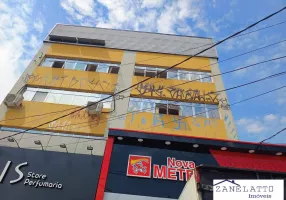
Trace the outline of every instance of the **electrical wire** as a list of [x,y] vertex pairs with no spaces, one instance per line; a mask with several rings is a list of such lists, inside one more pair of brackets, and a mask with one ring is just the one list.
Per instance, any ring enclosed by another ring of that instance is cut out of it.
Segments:
[[[284,88],[286,87],[286,85],[266,92],[250,97],[234,103],[230,106],[234,106],[243,102],[251,100],[270,93]],[[88,140],[79,142],[74,142],[66,144],[67,145],[81,143],[88,142],[96,140],[97,139],[92,139]],[[192,116],[188,116],[188,117],[192,117],[206,113],[207,112],[203,112],[196,114]],[[51,146],[46,146],[46,148],[50,147],[59,146],[57,145],[49,145]],[[215,110],[219,110],[217,109],[212,109]],[[182,119],[181,117],[180,120]],[[167,122],[170,123],[172,122]],[[176,121],[175,119],[174,121]],[[165,122],[164,124],[166,124]],[[145,130],[144,128],[143,130]]]
[[[23,132],[15,133],[15,134],[10,136],[10,137],[19,134],[38,128],[45,125],[62,118],[66,117],[70,115],[86,108],[92,106],[109,98],[126,91],[136,86],[153,78],[156,77],[161,74],[191,59],[194,57],[199,55],[220,44],[228,40],[233,37],[238,35],[249,29],[266,20],[272,17],[286,9],[286,6],[256,22],[237,32],[233,34],[203,50],[193,55],[174,65],[158,73],[154,76],[150,77],[135,84],[127,88],[113,94],[108,97],[104,98],[101,100],[87,106],[81,108],[75,111],[73,111],[69,113],[56,118],[57,119],[50,120],[46,122],[35,127],[30,128],[26,130]],[[2,137],[4,138],[0,138],[0,140],[7,138],[8,137]]]
[[[236,105],[238,104],[254,98],[264,95],[264,94],[268,94],[270,92],[265,92],[265,93],[257,95],[253,97],[248,98],[247,100],[245,99],[234,103],[229,105],[230,106]],[[179,120],[188,118],[191,117],[196,116],[194,115],[190,116],[188,116],[180,118],[179,119]],[[163,123],[165,124],[171,123],[177,121],[179,121],[177,120],[171,120],[173,121],[165,122]],[[153,128],[159,126],[157,125],[158,126],[154,126],[147,128],[145,129],[148,129]],[[213,108],[215,109],[210,109],[213,110],[217,110],[220,108]],[[281,87],[278,89],[281,89],[285,87],[286,87],[286,86]],[[202,112],[202,114],[204,113],[206,112]],[[271,93],[273,91],[272,89]],[[275,90],[277,90],[276,88]],[[200,112],[199,114],[201,114]],[[143,130],[145,130],[144,128]]]
[[[94,125],[98,125],[99,123],[103,123],[115,120],[121,118],[121,116],[125,116],[126,115],[135,113],[139,113],[143,111],[150,110],[152,110],[156,107],[150,107],[152,108],[143,109],[138,112],[138,111],[133,112],[129,112],[124,114],[118,115],[120,116],[111,117],[104,121],[100,121],[88,122],[84,122],[75,124],[71,124],[67,125],[52,127],[55,128],[60,128],[65,127],[76,126],[81,124],[85,124],[90,123],[86,126],[75,128],[77,129],[90,126],[90,125],[94,123]],[[235,89],[249,85],[272,78],[274,78],[278,76],[285,75],[286,73],[286,71],[282,72],[267,76],[263,78],[253,81],[239,85],[233,87],[218,91],[215,92],[217,93],[222,92],[230,90]],[[210,94],[212,93],[206,93],[208,94],[200,95],[197,97],[199,98],[203,97]],[[280,89],[284,88],[282,87],[283,88],[278,88]],[[192,107],[191,105],[190,107]],[[182,119],[181,117],[180,119]]]
[[261,144],[262,145],[265,141],[269,140],[273,138],[282,132],[286,130],[286,127],[282,129],[276,133],[265,139],[258,143],[256,149],[254,150],[257,150]]
[[[211,64],[203,66],[199,68],[195,69],[196,70],[202,69],[207,67],[210,66],[227,61],[247,54],[252,53],[256,51],[270,47],[277,44],[285,42],[286,40],[281,40],[281,41],[270,44],[253,50],[246,52],[243,53],[232,57],[227,58]],[[47,115],[55,113],[66,112],[64,111],[74,110],[80,108],[80,106],[78,106],[76,107],[52,112],[45,113],[34,115],[23,117],[17,118],[13,118],[2,120],[0,122],[8,121],[13,120],[23,119],[27,118],[36,117],[40,116]],[[154,82],[151,84],[155,84],[157,83],[161,81],[158,81],[158,82]],[[126,96],[128,97],[122,97],[122,99],[124,98],[128,98],[131,96]],[[113,102],[113,100],[111,101],[105,101],[108,102]],[[175,85],[173,86],[177,86],[179,85]],[[191,80],[194,81],[196,81],[195,80]],[[195,79],[197,80],[199,79]],[[23,87],[25,87],[24,85]]]

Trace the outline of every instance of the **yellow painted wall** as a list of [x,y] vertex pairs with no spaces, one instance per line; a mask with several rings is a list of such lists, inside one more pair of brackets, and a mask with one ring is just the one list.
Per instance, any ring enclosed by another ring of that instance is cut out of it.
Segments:
[[[134,87],[131,92],[131,96],[138,97],[165,99],[178,101],[182,101],[202,103],[218,104],[218,99],[216,94],[204,95],[210,92],[214,92],[216,91],[214,83],[190,82],[186,84],[175,86],[173,86],[184,83],[187,81],[156,78],[154,78],[145,82]],[[134,76],[132,84],[135,84],[147,78],[146,77],[138,76]]]
[[37,67],[35,71],[34,71],[32,75],[26,75],[25,80],[28,86],[54,88],[70,90],[77,90],[89,92],[113,93],[117,82],[118,75],[114,74],[95,72],[78,71],[76,70],[62,69],[47,67]]
[[126,129],[142,131],[153,132],[155,133],[153,134],[160,133],[188,136],[204,137],[213,138],[223,139],[227,139],[227,136],[223,120],[202,118],[198,117],[194,118],[195,117],[189,117],[185,118],[181,116],[178,121],[178,116],[166,115],[161,115],[153,113],[141,112],[143,113],[135,113],[129,114],[126,118],[125,127]]
[[[11,127],[22,128],[29,128],[34,127],[63,115],[71,112],[79,108],[75,106],[55,104],[50,103],[34,102],[28,102],[24,101],[22,107],[18,108],[9,108],[3,120],[11,119],[16,118],[24,118],[22,119],[4,121],[0,122],[0,125]],[[94,117],[90,117],[85,110],[81,110],[74,114],[50,123],[37,129],[41,130],[76,133],[83,134],[90,134],[98,136],[104,136],[105,131],[107,126],[107,114],[102,114],[100,118]],[[46,115],[26,118],[29,116],[40,115],[45,113],[49,113]],[[70,109],[67,111],[63,110]]]
[[[170,67],[188,58],[188,56],[171,55],[165,54],[153,53],[137,52],[136,55],[136,64],[139,65],[144,65],[166,67]],[[195,57],[177,66],[176,67],[176,68],[192,70],[205,71],[211,71],[211,70],[210,66],[206,66],[210,64],[209,58],[197,57]]]
[[113,62],[117,62],[121,63],[123,54],[123,51],[114,49],[100,48],[84,46],[75,45],[59,44],[52,44],[47,53],[46,56],[61,58],[72,58],[86,60],[95,60]]

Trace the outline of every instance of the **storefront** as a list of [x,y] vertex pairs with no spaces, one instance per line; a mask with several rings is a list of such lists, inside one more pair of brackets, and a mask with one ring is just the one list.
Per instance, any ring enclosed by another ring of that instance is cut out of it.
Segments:
[[102,156],[76,154],[36,150],[24,149],[18,148],[0,147],[0,199],[7,200],[23,199],[28,200],[77,200],[81,199],[88,200],[94,200],[97,188],[99,174],[102,162]]
[[[228,141],[172,136],[161,134],[153,134],[120,130],[110,130],[103,163],[97,197],[98,200],[104,198],[104,200],[119,199],[157,199],[161,198],[172,199],[178,199],[183,190],[187,180],[194,176],[199,183],[199,176],[195,175],[202,166],[221,167],[225,167],[242,169],[246,168],[250,170],[261,170],[272,171],[273,173],[286,172],[286,157],[282,154],[286,154],[286,148],[282,146],[266,145],[260,145],[256,152],[250,151],[256,148],[258,144],[250,143],[245,143],[234,141]],[[204,180],[203,172],[200,180]],[[239,178],[239,172],[236,177],[233,178]]]

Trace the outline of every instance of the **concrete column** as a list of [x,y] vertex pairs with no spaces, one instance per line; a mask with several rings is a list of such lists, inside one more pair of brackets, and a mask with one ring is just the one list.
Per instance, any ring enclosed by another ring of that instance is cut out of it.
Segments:
[[[234,119],[232,113],[233,112],[229,109],[223,109],[222,110],[221,105],[231,104],[228,101],[227,95],[225,91],[221,92],[220,91],[218,98],[221,101],[219,102],[220,108],[220,113],[221,117],[224,121],[225,126],[227,133],[227,135],[228,139],[237,140],[238,140],[238,136],[235,123],[234,124]],[[213,78],[216,88],[217,92],[218,91],[226,89],[224,87],[223,81],[221,76],[215,76]],[[212,75],[219,74],[221,73],[219,67],[217,63],[217,59],[210,59],[211,64]]]
[[[136,52],[125,51],[123,57],[118,76],[117,86],[116,87],[115,92],[125,89],[131,86],[132,84],[132,79],[134,72],[135,62],[136,56]],[[126,115],[125,115],[128,111],[129,97],[131,92],[132,91],[128,90],[124,92],[115,97],[115,112],[113,112],[110,116],[108,123],[108,127],[111,128],[121,128],[121,129],[125,128],[125,123]],[[125,98],[120,98],[120,96],[123,97],[127,97]],[[119,118],[120,115],[124,115],[123,116]]]
[[[38,51],[32,59],[32,61],[31,61],[26,69],[15,84],[9,93],[10,94],[17,94],[18,92],[22,92],[19,90],[23,89],[26,84],[26,76],[29,75],[33,74],[34,71],[39,64],[40,64],[48,50],[50,46],[50,44],[48,43],[44,43],[43,45]],[[2,103],[0,106],[0,120],[2,120],[5,115],[7,111],[7,109],[6,105],[2,102]]]

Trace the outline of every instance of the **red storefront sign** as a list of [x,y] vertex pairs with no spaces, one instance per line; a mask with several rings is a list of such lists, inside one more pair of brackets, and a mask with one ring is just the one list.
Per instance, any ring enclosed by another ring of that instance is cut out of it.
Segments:
[[[194,169],[196,164],[192,161],[176,160],[176,158],[167,157],[167,165],[160,165],[162,166],[155,164],[153,166],[152,172],[152,177],[158,179],[164,179],[173,180],[186,181],[190,179],[193,174]],[[129,157],[127,169],[127,176],[134,176],[138,177],[151,178],[151,168],[152,166],[151,161],[151,157],[149,156],[131,155],[129,155]]]

